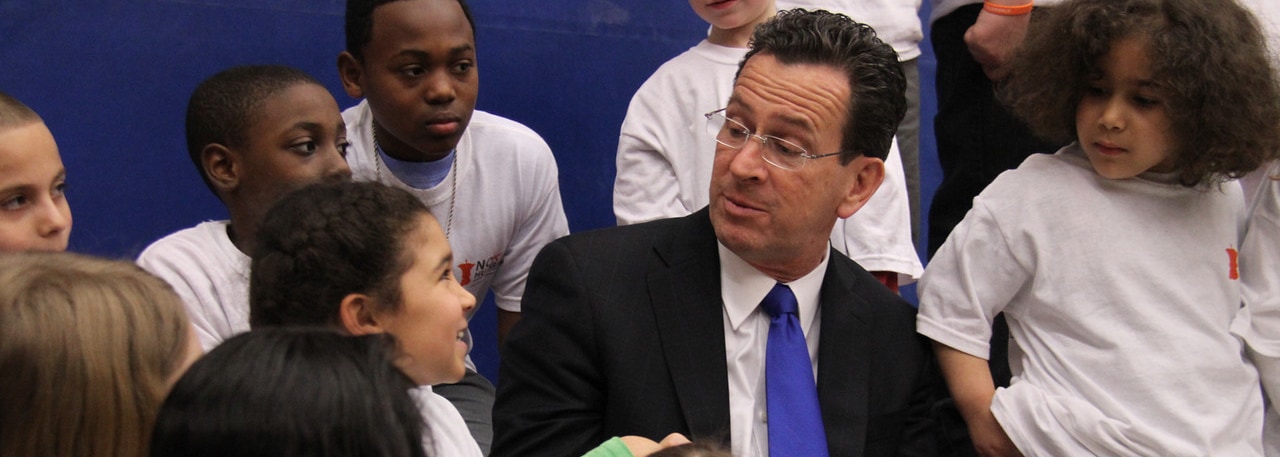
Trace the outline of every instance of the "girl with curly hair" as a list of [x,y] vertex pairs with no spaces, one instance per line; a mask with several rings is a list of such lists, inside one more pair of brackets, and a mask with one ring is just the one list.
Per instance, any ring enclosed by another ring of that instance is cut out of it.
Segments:
[[[1074,142],[1053,155],[1036,155],[1000,177],[974,200],[973,208],[934,257],[921,280],[918,331],[933,340],[948,385],[980,455],[1262,455],[1262,399],[1255,367],[1242,358],[1242,342],[1229,329],[1240,307],[1241,293],[1236,262],[1244,212],[1241,186],[1230,180],[1256,169],[1280,151],[1280,93],[1256,19],[1233,0],[1073,0],[1047,10],[1020,50],[1001,96],[1042,138]],[[1008,388],[994,389],[987,363],[992,318],[1002,311],[1008,320],[1013,381]]]

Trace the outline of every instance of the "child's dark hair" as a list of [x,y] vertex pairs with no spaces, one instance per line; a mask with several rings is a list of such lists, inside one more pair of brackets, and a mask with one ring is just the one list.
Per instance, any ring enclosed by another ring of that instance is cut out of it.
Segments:
[[259,229],[257,249],[253,251],[250,282],[250,323],[252,327],[293,325],[332,326],[338,323],[340,302],[348,295],[357,293],[370,294],[376,305],[393,311],[401,305],[399,279],[412,265],[413,253],[405,245],[405,238],[431,213],[421,201],[404,190],[370,182],[341,182],[312,185],[286,196],[270,210]]
[[247,143],[246,130],[261,118],[261,108],[269,98],[285,90],[300,84],[312,84],[323,87],[321,83],[303,71],[291,67],[275,65],[233,67],[219,72],[200,83],[195,89],[188,102],[185,124],[187,148],[190,157],[205,184],[213,191],[213,187],[204,169],[201,158],[202,150],[209,144],[220,144],[230,147],[241,147]]
[[0,92],[0,130],[4,130],[42,121],[39,115],[26,105],[17,99],[3,92]]
[[1044,10],[1043,17],[1034,23],[1013,64],[1010,78],[1002,89],[1002,100],[1040,136],[1051,141],[1068,142],[1076,139],[1075,113],[1090,79],[1099,73],[1098,64],[1116,42],[1128,38],[1147,38],[1153,78],[1165,95],[1164,107],[1171,122],[1170,132],[1177,144],[1175,165],[1180,183],[1188,187],[1243,176],[1280,152],[1280,88],[1274,69],[1270,66],[1265,40],[1253,15],[1232,0],[1074,0]]
[[415,385],[396,365],[396,342],[388,335],[345,336],[331,330],[308,328],[276,328],[255,330],[229,338],[193,364],[172,389],[162,405],[151,440],[151,456],[262,456],[309,457],[316,456],[423,457],[424,420],[409,392]]
[[[830,66],[840,70],[847,76],[850,89],[847,118],[842,128],[841,163],[847,164],[860,155],[886,159],[898,125],[906,112],[906,80],[896,53],[892,47],[881,41],[870,26],[856,22],[846,16],[821,10],[813,11],[794,9],[779,12],[775,17],[757,27],[750,41],[750,48],[738,70],[757,53],[774,56],[782,64],[814,64]],[[830,151],[809,151],[816,154]]]
[[[346,45],[346,51],[355,57],[358,61],[363,62],[363,51],[365,47],[372,40],[373,20],[373,12],[379,6],[401,0],[347,0],[344,18],[344,26]],[[475,22],[466,0],[457,0],[472,31],[473,40],[476,34]]]

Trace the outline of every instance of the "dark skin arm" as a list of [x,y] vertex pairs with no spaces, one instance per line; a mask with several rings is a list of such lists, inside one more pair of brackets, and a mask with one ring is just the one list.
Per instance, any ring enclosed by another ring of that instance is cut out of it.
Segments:
[[499,348],[503,347],[507,336],[512,329],[520,319],[520,313],[499,309],[497,312],[497,336]]

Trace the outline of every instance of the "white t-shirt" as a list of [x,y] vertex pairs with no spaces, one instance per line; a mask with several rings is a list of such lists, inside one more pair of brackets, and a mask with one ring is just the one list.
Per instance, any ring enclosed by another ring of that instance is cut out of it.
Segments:
[[[343,112],[351,145],[346,156],[355,180],[376,181],[407,190],[424,202],[448,234],[455,262],[455,274],[464,288],[481,300],[492,289],[498,308],[519,313],[528,269],[536,255],[545,244],[569,233],[558,186],[558,172],[552,152],[539,135],[518,123],[477,109],[456,148],[455,167],[441,183],[429,189],[413,189],[392,175],[376,156],[372,136],[372,115],[365,100]],[[469,331],[466,337],[469,348],[472,344]]]
[[[705,130],[706,119],[703,114],[725,107],[732,90],[734,75],[746,49],[720,46],[704,41],[662,65],[640,88],[632,99],[621,130],[617,155],[617,173],[613,197],[615,214],[620,225],[687,215],[707,205],[714,157],[715,141]],[[884,182],[863,208],[847,219],[837,220],[831,236],[832,245],[869,271],[891,271],[899,274],[901,284],[911,283],[924,270],[911,241],[910,217],[903,170],[895,141],[886,161]]]
[[924,38],[918,12],[922,0],[778,0],[775,5],[779,11],[798,7],[813,10],[821,9],[844,14],[855,20],[873,26],[881,40],[893,47],[898,54],[900,61],[907,61],[918,58],[921,53],[918,43]]
[[1232,262],[1243,222],[1242,194],[1235,181],[1207,189],[1190,189],[1174,183],[1171,175],[1144,174],[1137,178],[1111,181],[1096,174],[1078,146],[1073,144],[1052,155],[1033,155],[1015,170],[1003,173],[974,200],[974,206],[933,258],[920,283],[919,333],[975,357],[988,358],[992,317],[1003,310],[1009,325],[1012,386],[997,390],[990,410],[1018,448],[1028,455],[1187,456],[1261,456],[1262,401],[1256,369],[1242,357],[1243,343],[1229,331],[1240,304],[1240,284],[1233,276]]
[[426,426],[423,439],[424,448],[429,456],[439,456],[478,457],[482,456],[480,448],[470,433],[464,420],[452,403],[434,392],[430,386],[420,386],[409,391],[411,395],[417,403]]
[[[1239,273],[1241,278],[1245,306],[1242,310],[1242,318],[1233,329],[1248,342],[1264,388],[1270,398],[1266,427],[1265,445],[1269,456],[1280,456],[1280,416],[1274,415],[1280,396],[1280,181],[1268,178],[1263,180],[1254,195],[1248,221],[1248,226],[1239,254]],[[1280,177],[1280,162],[1274,162],[1262,170],[1266,177]]]
[[196,226],[173,233],[151,244],[138,256],[137,265],[166,281],[184,302],[202,347],[207,351],[227,338],[249,330],[249,279],[251,259],[234,245],[227,234],[228,221],[206,221]]

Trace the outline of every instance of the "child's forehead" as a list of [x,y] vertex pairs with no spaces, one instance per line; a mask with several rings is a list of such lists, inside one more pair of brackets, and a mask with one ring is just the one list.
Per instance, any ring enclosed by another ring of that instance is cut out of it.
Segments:
[[429,42],[449,41],[456,45],[462,41],[474,47],[474,31],[458,0],[400,0],[379,5],[373,11],[371,27],[371,40],[366,46],[371,47],[403,47],[410,42],[418,43]]
[[53,170],[62,168],[62,162],[55,142],[51,133],[43,122],[35,122],[24,125],[5,128],[0,128],[0,180],[7,180],[8,174],[24,170],[46,169]]

